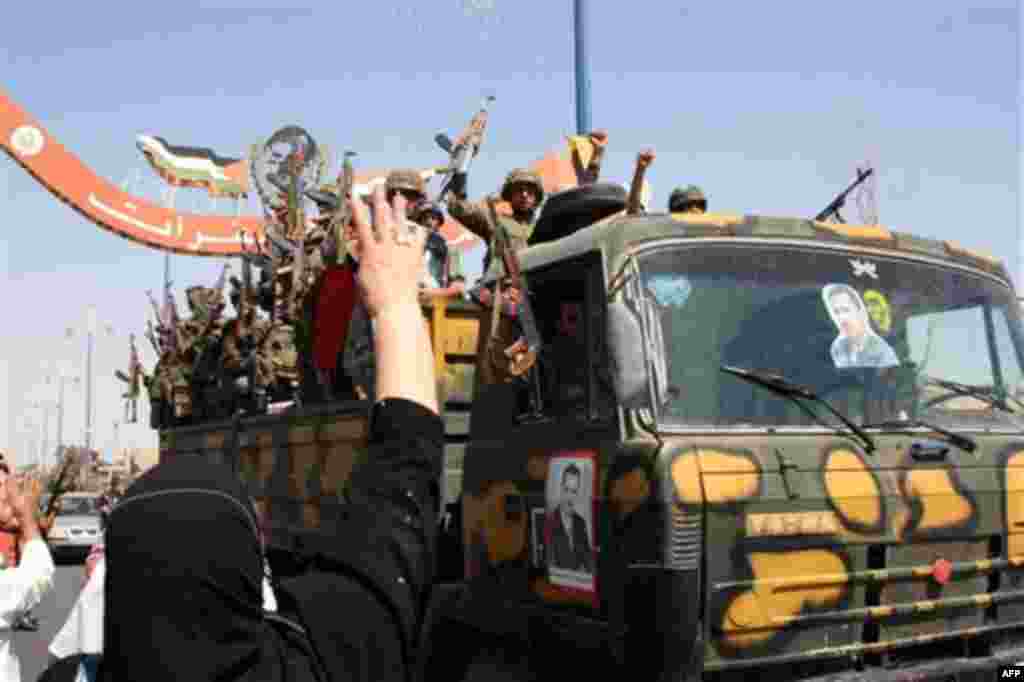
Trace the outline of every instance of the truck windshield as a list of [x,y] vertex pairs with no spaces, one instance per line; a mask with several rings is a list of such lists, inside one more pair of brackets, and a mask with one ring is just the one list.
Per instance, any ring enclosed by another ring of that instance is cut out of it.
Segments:
[[[1022,333],[1019,307],[1010,289],[991,278],[953,267],[862,253],[805,248],[741,244],[673,246],[646,252],[639,257],[642,291],[655,304],[667,355],[668,398],[657,416],[663,425],[735,427],[798,427],[819,425],[792,401],[718,370],[721,364],[772,373],[812,390],[859,424],[918,418],[954,423],[963,428],[1020,425],[1005,406],[1020,410],[1014,399],[1022,389]],[[809,405],[823,419],[836,419],[819,406]]]

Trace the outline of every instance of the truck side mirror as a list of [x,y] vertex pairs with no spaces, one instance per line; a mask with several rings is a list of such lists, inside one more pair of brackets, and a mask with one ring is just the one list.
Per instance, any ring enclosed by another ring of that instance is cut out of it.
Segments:
[[630,409],[650,408],[651,404],[644,338],[641,322],[637,314],[622,302],[610,302],[607,307],[607,327],[609,356],[612,382],[617,399],[623,408]]

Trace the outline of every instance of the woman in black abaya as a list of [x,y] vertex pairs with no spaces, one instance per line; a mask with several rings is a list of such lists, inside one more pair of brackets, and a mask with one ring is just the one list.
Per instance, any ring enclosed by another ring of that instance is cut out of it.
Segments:
[[438,413],[432,352],[417,296],[425,234],[405,219],[404,199],[389,206],[379,188],[374,197],[373,234],[365,206],[354,204],[360,262],[359,282],[365,306],[375,325],[376,385],[378,400],[371,415],[368,453],[354,466],[348,482],[346,519],[340,519],[338,535],[309,541],[303,549],[304,570],[275,586],[281,614],[263,612],[263,563],[256,515],[241,481],[225,466],[183,454],[154,468],[135,483],[113,511],[107,528],[104,648],[98,679],[110,682],[253,681],[411,682],[424,632],[424,608],[429,599],[436,540],[436,520],[444,429]]

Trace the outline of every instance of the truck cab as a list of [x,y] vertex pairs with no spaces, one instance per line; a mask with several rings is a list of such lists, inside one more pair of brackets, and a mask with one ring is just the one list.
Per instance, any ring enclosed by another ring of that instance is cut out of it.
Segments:
[[544,348],[529,380],[476,386],[462,476],[463,586],[451,617],[482,639],[476,669],[486,679],[553,679],[618,670],[637,680],[743,680],[755,675],[795,680],[991,679],[998,665],[1023,660],[1024,498],[1024,421],[1020,396],[1024,349],[1019,305],[1007,273],[996,260],[952,244],[871,226],[756,215],[615,215],[519,252]]

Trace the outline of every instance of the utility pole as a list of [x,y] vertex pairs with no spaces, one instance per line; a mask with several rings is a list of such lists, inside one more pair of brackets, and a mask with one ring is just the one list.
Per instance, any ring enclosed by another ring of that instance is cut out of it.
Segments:
[[64,395],[66,378],[62,370],[59,378],[57,416],[57,452],[60,453],[63,451],[64,443],[64,433],[63,429],[64,411]]
[[42,455],[39,464],[39,470],[41,471],[44,466],[48,455],[49,439],[49,421],[50,405],[48,401],[45,401],[42,406],[43,413],[42,418],[43,427],[42,444]]
[[578,135],[585,135],[591,131],[591,103],[589,65],[587,46],[587,16],[585,11],[587,0],[574,0],[575,77],[576,103],[576,122]]
[[[170,286],[170,253],[165,251],[164,258],[164,289],[165,293]],[[161,299],[161,305],[163,305],[163,299]]]
[[96,329],[96,310],[94,306],[90,306],[87,312],[87,338],[85,392],[85,447],[87,451],[91,451],[93,431],[92,426],[92,393],[93,389],[92,360],[95,333]]

